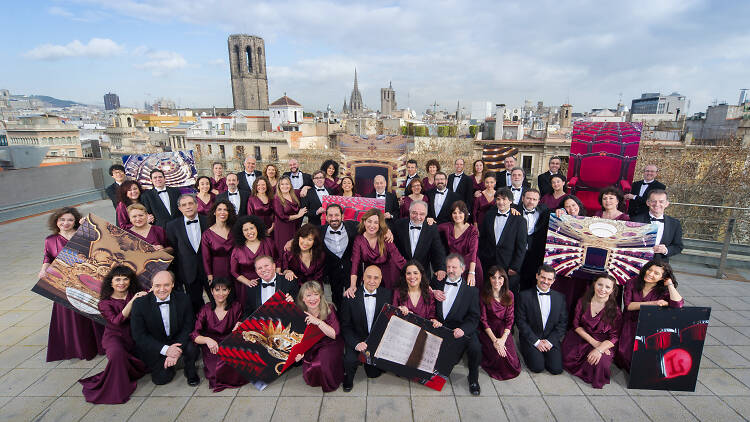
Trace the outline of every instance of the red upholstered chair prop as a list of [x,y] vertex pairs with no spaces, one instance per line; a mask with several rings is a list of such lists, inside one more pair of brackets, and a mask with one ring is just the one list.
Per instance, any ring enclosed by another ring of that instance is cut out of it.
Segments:
[[[568,182],[570,193],[576,195],[582,202],[591,215],[600,208],[598,197],[600,190],[608,186],[617,186],[627,193],[631,191],[631,184],[628,177],[629,173],[635,169],[635,157],[625,157],[621,155],[604,152],[599,153],[577,154],[572,176]],[[629,178],[632,180],[632,173]]]

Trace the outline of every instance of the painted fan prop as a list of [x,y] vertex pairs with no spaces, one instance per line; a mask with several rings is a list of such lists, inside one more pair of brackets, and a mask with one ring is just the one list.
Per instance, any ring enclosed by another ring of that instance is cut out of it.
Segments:
[[116,226],[93,214],[89,214],[73,236],[49,267],[44,275],[31,290],[104,325],[105,321],[98,309],[98,305],[102,280],[114,266],[121,265],[128,266],[136,272],[140,286],[144,290],[150,289],[152,276],[158,272],[167,269],[173,259],[171,255],[161,250],[157,250],[150,244],[131,233]]
[[556,273],[568,277],[591,278],[596,274],[605,272],[615,277],[621,286],[638,274],[643,265],[653,258],[653,249],[658,229],[656,225],[589,217],[576,217],[565,215],[561,217],[550,214],[544,262],[555,268]]
[[297,355],[303,354],[322,338],[324,334],[317,326],[312,325],[308,326],[305,322],[305,314],[292,302],[287,302],[282,292],[277,292],[250,316],[239,325],[235,331],[220,344],[218,353],[221,359],[227,362],[261,391],[275,380],[289,367],[294,363]]
[[[349,220],[360,221],[363,214],[372,208],[376,208],[384,212],[385,208],[385,199],[380,198],[349,197],[329,195],[322,196],[322,208],[327,209],[328,205],[335,203],[341,205],[344,210],[343,220]],[[321,216],[322,224],[325,224],[325,211]]]
[[191,192],[196,180],[197,175],[197,171],[192,151],[178,151],[176,152],[171,152],[148,154],[125,155],[122,159],[126,171],[126,175],[131,179],[139,182],[144,189],[153,187],[150,177],[151,171],[155,169],[161,169],[166,177],[166,186],[185,188],[190,188],[185,190]]

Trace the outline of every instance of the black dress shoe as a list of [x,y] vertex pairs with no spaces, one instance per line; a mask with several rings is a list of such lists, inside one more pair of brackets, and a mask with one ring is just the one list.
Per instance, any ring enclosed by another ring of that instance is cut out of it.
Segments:
[[343,391],[346,392],[351,392],[353,388],[353,381],[349,380],[344,380],[343,385]]
[[198,386],[200,383],[200,379],[198,375],[196,374],[193,375],[187,376],[187,384],[190,386]]
[[471,394],[475,396],[476,396],[480,395],[481,389],[480,390],[480,385],[477,383],[469,383],[469,389]]

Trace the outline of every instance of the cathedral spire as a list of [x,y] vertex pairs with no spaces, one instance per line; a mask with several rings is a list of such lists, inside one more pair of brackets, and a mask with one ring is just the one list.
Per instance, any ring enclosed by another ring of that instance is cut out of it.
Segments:
[[358,79],[357,70],[355,66],[354,86],[350,96],[349,108],[352,115],[361,115],[363,111],[364,107],[361,93],[358,87]]

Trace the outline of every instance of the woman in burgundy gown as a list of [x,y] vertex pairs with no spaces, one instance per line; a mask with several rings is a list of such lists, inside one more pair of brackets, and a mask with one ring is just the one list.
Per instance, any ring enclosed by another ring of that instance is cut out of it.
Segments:
[[329,159],[324,161],[320,168],[320,170],[324,172],[325,176],[324,186],[328,191],[331,195],[341,195],[341,189],[340,180],[338,179],[339,173],[339,163],[333,160]]
[[431,159],[427,161],[425,166],[427,174],[422,181],[423,192],[427,192],[435,188],[435,174],[441,170],[441,166],[439,162],[435,159]]
[[204,365],[204,374],[213,392],[219,392],[227,388],[237,388],[249,382],[244,378],[230,365],[219,357],[218,352],[219,344],[230,334],[242,319],[242,305],[235,300],[231,281],[223,277],[215,277],[210,284],[212,300],[201,308],[196,317],[195,326],[189,338],[200,347]]
[[279,179],[279,172],[277,167],[273,164],[268,164],[265,168],[263,173],[263,177],[267,178],[268,186],[268,191],[272,194],[276,192]]
[[372,265],[376,265],[381,269],[383,285],[390,289],[394,288],[399,279],[401,270],[406,262],[393,242],[386,242],[385,237],[388,231],[383,212],[374,208],[364,213],[359,225],[358,234],[355,238],[353,244],[351,262],[350,287],[343,293],[348,297],[354,297],[358,276],[363,273],[363,268]]
[[210,180],[212,187],[213,185],[212,192],[216,195],[227,191],[226,179],[223,173],[224,171],[223,164],[219,162],[215,162],[212,166],[212,170],[213,176]]
[[209,282],[216,278],[220,277],[230,279],[232,276],[230,269],[230,259],[234,244],[234,239],[232,233],[232,228],[235,223],[236,214],[229,211],[233,209],[231,202],[227,200],[222,200],[214,203],[208,217],[209,228],[202,233],[201,240],[201,253],[202,262]]
[[[101,341],[104,330],[103,326],[54,301],[50,323],[46,362],[78,358],[79,359],[92,360],[98,353],[103,354]],[[48,225],[53,234],[45,238],[43,263],[38,276],[43,279],[48,268],[70,239],[75,233],[80,224],[81,215],[75,207],[64,207],[53,212],[48,221]]]
[[644,305],[651,305],[675,308],[681,308],[684,303],[683,298],[676,289],[677,283],[670,265],[658,258],[646,263],[637,277],[627,282],[624,289],[623,298],[624,307],[622,327],[615,362],[621,368],[629,372],[638,322],[640,307]]
[[541,197],[540,204],[544,205],[549,209],[554,210],[558,208],[562,205],[562,202],[566,196],[565,187],[566,182],[559,173],[551,176],[550,181],[553,191]]
[[473,164],[472,187],[472,196],[474,192],[480,191],[484,189],[484,179],[486,171],[485,170],[485,164],[483,160],[476,160]]
[[139,203],[134,203],[127,207],[128,217],[133,226],[126,230],[152,245],[156,250],[160,250],[164,249],[167,253],[172,253],[172,249],[168,243],[165,230],[159,226],[153,225],[148,222],[148,216],[146,207]]
[[466,267],[463,276],[469,286],[477,286],[481,292],[482,284],[484,279],[481,264],[477,258],[478,243],[479,233],[477,228],[467,222],[468,213],[468,209],[465,203],[459,200],[454,202],[450,207],[452,222],[448,222],[438,225],[438,230],[441,235],[447,254],[453,253],[457,253],[463,256]]
[[255,259],[259,256],[267,255],[272,257],[278,269],[278,252],[273,241],[267,237],[264,224],[258,216],[243,216],[233,225],[232,234],[235,244],[230,257],[230,271],[235,280],[235,290],[237,298],[241,304],[245,304],[248,289],[258,284],[258,276],[255,269]]
[[252,194],[248,197],[247,210],[248,214],[260,217],[266,227],[268,236],[272,235],[274,227],[274,212],[273,205],[274,193],[269,189],[270,184],[265,177],[260,177],[255,179],[252,188]]
[[428,204],[428,197],[424,195],[423,188],[423,182],[416,177],[412,179],[412,180],[406,189],[412,192],[410,195],[406,195],[401,198],[400,211],[400,217],[402,218],[409,217],[409,209],[412,202],[416,200],[421,200]]
[[597,217],[614,220],[629,221],[630,219],[629,215],[622,211],[625,207],[624,193],[618,187],[611,186],[601,190],[598,201],[602,209],[595,212],[594,217]]
[[98,404],[119,404],[127,402],[137,386],[137,380],[147,373],[147,366],[134,355],[135,344],[131,336],[129,316],[135,299],[146,295],[147,291],[141,291],[135,272],[127,266],[115,266],[102,281],[98,310],[106,321],[106,325],[102,340],[102,344],[107,356],[107,364],[104,371],[92,376],[78,380],[83,386],[83,394],[87,402]]
[[310,223],[306,223],[297,231],[291,245],[291,251],[284,250],[283,255],[281,268],[284,269],[284,275],[289,282],[296,278],[300,285],[309,280],[321,281],[325,264],[325,255],[324,248],[319,229]]
[[340,187],[341,185],[341,196],[350,197],[358,197],[361,195],[354,193],[354,182],[352,178],[348,176],[341,177]]
[[[565,295],[568,314],[568,328],[572,328],[573,315],[578,301],[583,295],[591,282],[590,278],[582,277],[570,277],[557,275],[556,280],[551,288]],[[555,210],[556,215],[559,217],[566,215],[583,218],[587,215],[586,209],[579,199],[573,195],[565,195],[560,202],[560,207]]]
[[[127,210],[128,206],[134,203],[140,203],[140,197],[143,191],[143,190],[139,183],[128,179],[127,181],[123,182],[118,189],[118,203],[116,207],[116,222],[117,226],[124,229],[128,229],[132,227],[132,223],[130,222]],[[151,215],[149,223],[153,221],[153,217]]]
[[396,290],[394,290],[393,295],[392,305],[398,307],[403,314],[413,313],[423,318],[431,320],[436,328],[443,325],[435,319],[436,313],[436,303],[424,269],[420,263],[414,259],[406,263]]
[[482,357],[481,366],[491,377],[500,380],[505,380],[517,377],[520,373],[521,367],[511,332],[514,322],[514,294],[509,290],[506,282],[508,278],[504,269],[493,265],[487,272],[488,278],[481,291],[480,300],[480,323],[479,338],[482,348]]
[[573,318],[573,328],[566,333],[561,345],[563,360],[563,366],[566,371],[599,389],[610,382],[610,366],[614,358],[621,327],[622,317],[617,300],[617,283],[615,278],[610,275],[604,274],[597,277],[587,290],[584,296],[578,301]]
[[307,208],[301,206],[300,201],[296,195],[293,188],[289,177],[286,176],[281,178],[278,184],[278,190],[273,199],[274,223],[273,237],[277,250],[282,251],[286,243],[294,237],[294,234],[300,226],[303,218],[307,212]]
[[484,190],[479,190],[474,193],[473,216],[474,225],[479,229],[484,220],[484,217],[487,211],[496,204],[495,197],[496,178],[494,175],[490,174],[484,177]]
[[302,355],[298,355],[296,359],[303,362],[303,378],[308,385],[315,387],[320,386],[324,392],[330,392],[336,390],[344,379],[343,355],[344,349],[344,342],[340,332],[340,325],[333,305],[328,303],[324,295],[322,285],[316,281],[308,281],[301,286],[297,299],[297,304],[307,315],[305,322],[309,325],[315,325],[326,335]]
[[200,176],[197,180],[194,186],[197,192],[196,196],[196,200],[198,208],[198,213],[205,216],[208,216],[216,196],[212,191],[212,185],[209,176]]

